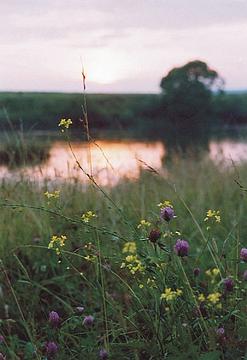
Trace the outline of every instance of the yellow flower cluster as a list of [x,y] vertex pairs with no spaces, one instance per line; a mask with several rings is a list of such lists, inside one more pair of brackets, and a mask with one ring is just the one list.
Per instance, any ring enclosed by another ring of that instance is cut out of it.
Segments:
[[142,219],[138,225],[137,227],[138,229],[142,228],[146,228],[151,226],[151,223],[147,221],[144,219]]
[[64,128],[67,129],[69,128],[72,123],[72,120],[71,119],[67,119],[63,118],[64,119],[61,119],[58,125],[58,126],[62,128],[62,130],[60,131],[64,132]]
[[86,211],[88,212],[82,214],[81,218],[84,223],[88,223],[94,218],[98,216],[94,213],[95,212],[90,211]]
[[220,273],[220,270],[217,268],[212,268],[214,269],[209,269],[205,272],[207,276],[214,278],[215,277]]
[[59,236],[55,235],[53,235],[48,245],[48,249],[55,249],[55,250],[58,256],[59,255],[61,254],[61,247],[64,247],[65,243],[65,240],[67,240],[67,237],[64,235]]
[[169,207],[173,208],[173,207],[172,203],[168,200],[164,200],[164,201],[158,204],[157,206],[161,209],[166,208],[164,207]]
[[213,293],[209,294],[207,298],[209,302],[215,305],[216,304],[220,301],[221,294],[218,292]]
[[60,194],[60,190],[55,190],[54,192],[50,192],[46,191],[44,194],[47,198],[48,199],[54,199],[59,198]]
[[161,300],[163,299],[167,301],[167,302],[176,300],[178,297],[182,295],[182,290],[180,289],[176,289],[178,290],[174,291],[170,288],[166,288],[162,294],[161,294],[160,298]]
[[136,244],[135,242],[126,242],[123,247],[122,252],[124,253],[128,253],[135,254],[137,249]]
[[209,269],[204,273],[211,278],[211,283],[213,284],[216,280],[217,276],[219,275],[220,271],[218,268],[212,268],[214,269]]
[[206,299],[204,295],[205,294],[201,294],[198,296],[198,300],[201,302],[204,302]]
[[142,273],[144,270],[145,269],[137,255],[129,255],[127,256],[126,256],[125,260],[126,261],[121,264],[121,268],[127,268],[130,272],[133,276],[134,275],[138,272]]
[[220,211],[218,210],[213,210],[209,209],[206,214],[206,216],[204,220],[205,222],[211,220],[211,221],[215,221],[216,223],[220,223],[221,221]]

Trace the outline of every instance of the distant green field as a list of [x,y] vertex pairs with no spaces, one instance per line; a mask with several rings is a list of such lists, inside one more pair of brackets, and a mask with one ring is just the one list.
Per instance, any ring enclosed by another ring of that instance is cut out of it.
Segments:
[[[1,124],[7,124],[7,116],[16,128],[22,126],[26,129],[55,129],[60,118],[65,117],[72,118],[80,127],[79,119],[82,118],[82,105],[84,101],[82,94],[74,93],[70,94],[60,93],[19,93],[4,92],[0,94],[0,120]],[[138,118],[151,117],[158,107],[159,101],[159,96],[154,94],[89,94],[86,96],[88,112],[90,117],[90,124],[92,128],[112,128],[120,130],[129,126],[137,126]]]

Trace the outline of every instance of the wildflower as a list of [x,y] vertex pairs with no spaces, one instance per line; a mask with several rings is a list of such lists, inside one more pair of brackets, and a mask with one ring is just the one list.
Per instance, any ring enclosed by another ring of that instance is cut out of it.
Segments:
[[160,298],[161,300],[164,299],[169,302],[170,301],[176,300],[177,298],[178,297],[182,295],[182,290],[180,289],[176,289],[178,290],[174,291],[170,288],[166,288],[162,294],[161,294]]
[[0,355],[0,360],[6,360],[6,358],[1,352]]
[[93,262],[97,259],[97,256],[95,255],[86,255],[88,256],[84,256],[84,258],[86,261]]
[[50,192],[46,191],[44,194],[47,198],[48,199],[54,198],[53,199],[59,198],[60,194],[60,190],[55,190],[54,192]]
[[161,219],[162,219],[168,222],[174,218],[175,214],[173,208],[170,206],[166,206],[165,208],[161,208],[160,215]]
[[148,238],[151,242],[156,243],[156,242],[161,236],[161,231],[158,229],[152,229],[149,234]]
[[188,256],[189,247],[189,243],[185,240],[178,239],[175,245],[174,246],[174,250],[178,256],[182,257],[187,256]]
[[199,276],[201,271],[200,268],[194,268],[193,273],[195,277],[198,277]]
[[0,343],[1,345],[4,341],[5,340],[3,335],[0,335]]
[[101,349],[99,352],[99,358],[102,360],[104,360],[108,358],[108,353],[105,349]]
[[240,252],[240,259],[244,261],[245,262],[247,262],[247,248],[242,248]]
[[160,209],[167,207],[173,208],[173,207],[172,203],[168,200],[166,200],[162,202],[157,205]]
[[84,223],[88,223],[94,218],[98,216],[92,211],[87,211],[87,212],[82,214],[81,218]]
[[132,254],[136,253],[137,247],[136,248],[136,243],[134,242],[126,242],[123,247],[122,252],[125,253],[130,253]]
[[218,210],[213,210],[209,209],[206,214],[206,217],[204,219],[205,222],[209,221],[212,220],[210,221],[215,221],[216,223],[220,223],[221,221],[220,211]]
[[76,307],[77,312],[81,313],[85,311],[83,310],[86,309],[82,306],[77,306],[79,307]]
[[58,126],[62,128],[62,130],[60,131],[64,132],[64,129],[68,129],[72,123],[72,120],[71,119],[67,119],[67,121],[64,117],[63,119],[61,119],[58,125]]
[[205,294],[201,294],[198,296],[198,300],[201,302],[204,302],[206,299],[204,295]]
[[209,294],[207,298],[209,302],[215,305],[216,304],[220,301],[221,294],[218,292],[213,293]]
[[243,278],[246,282],[247,280],[247,271],[246,269],[243,275]]
[[83,321],[83,325],[87,327],[91,327],[93,325],[94,321],[94,317],[92,315],[88,315],[87,317],[86,315]]
[[225,333],[225,331],[223,327],[221,327],[216,330],[216,334],[219,336],[223,336]]
[[58,313],[54,311],[51,311],[49,314],[49,320],[50,324],[54,327],[57,327],[59,325],[60,321],[60,317]]
[[148,278],[146,284],[147,282],[147,285],[151,288],[157,288],[157,286],[155,282],[155,278],[151,279],[152,278]]
[[53,235],[48,245],[48,249],[54,249],[54,247],[57,254],[58,255],[62,254],[60,248],[65,246],[65,240],[68,238],[64,235],[58,236],[57,235]]
[[46,342],[45,346],[46,354],[51,357],[55,355],[58,351],[58,346],[55,342],[51,341],[47,342]]
[[142,228],[146,228],[151,226],[151,223],[147,221],[144,219],[142,219],[138,225],[137,227],[138,229]]
[[211,283],[213,284],[216,280],[217,277],[220,272],[221,271],[217,268],[214,268],[210,270],[209,268],[205,273],[205,274],[211,278]]
[[226,278],[223,283],[224,283],[224,287],[225,291],[230,292],[232,292],[234,288],[234,283],[233,279],[229,278]]
[[132,275],[134,275],[138,272],[142,272],[144,271],[144,267],[141,262],[137,255],[128,255],[125,259],[125,263],[124,261],[121,265],[121,268],[125,268],[125,267],[129,270]]

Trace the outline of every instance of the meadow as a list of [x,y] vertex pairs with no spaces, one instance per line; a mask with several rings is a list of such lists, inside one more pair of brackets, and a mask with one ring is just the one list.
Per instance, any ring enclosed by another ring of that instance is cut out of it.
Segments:
[[229,168],[217,166],[204,156],[181,156],[173,153],[164,173],[151,168],[143,172],[138,182],[125,180],[112,189],[100,188],[89,173],[90,184],[85,191],[77,180],[58,184],[45,183],[39,184],[23,179],[1,182],[0,249],[1,253],[0,322],[0,359],[15,359],[139,359],[245,359],[247,342],[246,304],[247,278],[247,254],[246,245],[246,213],[247,209],[246,192],[247,165],[233,165]]

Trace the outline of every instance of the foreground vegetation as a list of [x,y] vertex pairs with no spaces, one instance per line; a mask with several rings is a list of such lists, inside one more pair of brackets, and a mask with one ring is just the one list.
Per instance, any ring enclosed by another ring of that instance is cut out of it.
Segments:
[[[241,359],[245,359],[247,346],[246,299],[247,283],[246,278],[247,260],[241,249],[246,247],[247,230],[246,223],[247,202],[243,179],[247,178],[247,166],[222,170],[203,157],[199,160],[174,156],[168,165],[166,177],[152,170],[143,173],[139,182],[125,181],[111,190],[97,188],[92,182],[86,191],[77,183],[51,184],[46,182],[41,186],[26,180],[1,183],[0,251],[2,255],[0,305],[1,320],[0,327],[0,352],[9,359],[80,359],[86,357],[90,359]],[[178,239],[187,239],[182,244]]]

